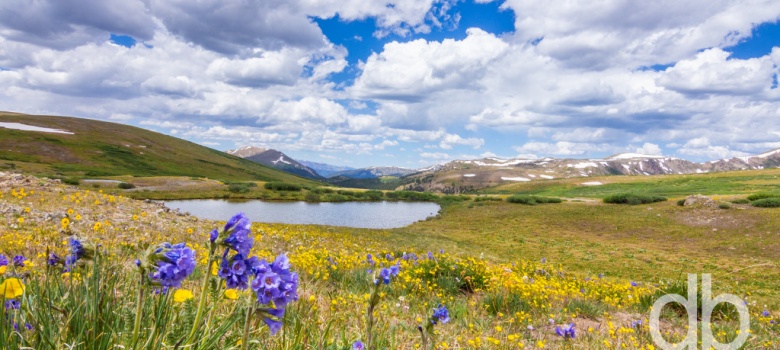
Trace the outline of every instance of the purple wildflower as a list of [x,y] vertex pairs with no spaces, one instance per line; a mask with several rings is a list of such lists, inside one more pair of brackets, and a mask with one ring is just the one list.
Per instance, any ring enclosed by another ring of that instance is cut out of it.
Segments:
[[259,262],[258,257],[250,257],[249,259],[245,259],[241,254],[235,254],[229,261],[224,255],[218,273],[219,277],[225,279],[227,288],[243,290],[247,288],[252,270]]
[[9,261],[8,262],[8,258],[4,255],[0,254],[0,266],[7,266]]
[[373,260],[373,257],[371,253],[367,254],[366,263],[370,265],[375,265],[376,263],[377,262]]
[[172,245],[166,242],[160,245],[155,250],[151,257],[151,263],[155,270],[149,274],[154,283],[168,287],[179,287],[181,283],[187,276],[193,272],[195,265],[195,252],[183,243]]
[[261,260],[254,265],[251,270],[255,273],[255,277],[251,285],[252,289],[256,292],[258,303],[266,305],[272,303],[277,308],[283,308],[290,302],[297,300],[298,277],[297,273],[291,272],[290,269],[289,259],[284,254],[280,254],[273,263],[269,264],[265,260]]
[[50,253],[50,254],[47,260],[47,264],[50,266],[55,266],[64,264],[65,260],[54,253]]
[[14,299],[8,299],[10,300],[6,300],[4,304],[6,310],[19,309],[21,305],[21,304],[18,300]]
[[449,319],[450,320],[448,311],[446,307],[440,304],[439,305],[436,309],[435,307],[433,314],[431,318],[431,323],[436,325],[439,321],[443,324],[449,322]]
[[364,344],[359,340],[358,340],[354,342],[352,346],[352,350],[364,350],[365,348]]
[[633,287],[637,287],[639,284],[636,282],[633,281],[629,284]]
[[281,320],[284,316],[285,310],[284,308],[279,308],[273,309],[267,309],[263,311],[266,315],[262,320],[268,325],[270,333],[274,335],[281,329],[283,324]]
[[22,255],[15,255],[13,259],[13,265],[17,267],[24,267],[24,262],[28,259]]
[[[238,213],[231,218],[226,224],[224,230],[220,233],[215,241],[220,244],[234,250],[243,256],[248,256],[253,244],[253,237],[249,235],[251,232],[251,221],[242,213]],[[213,238],[213,232],[211,236]]]
[[562,327],[558,326],[555,330],[557,335],[561,336],[567,339],[571,339],[575,338],[576,335],[575,330],[575,325],[571,323]]
[[768,317],[770,316],[770,312],[767,310],[765,310],[760,314],[764,317]]

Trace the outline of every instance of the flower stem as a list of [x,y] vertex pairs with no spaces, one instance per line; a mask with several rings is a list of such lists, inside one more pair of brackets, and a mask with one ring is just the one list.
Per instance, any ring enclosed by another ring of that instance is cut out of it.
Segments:
[[140,275],[139,285],[139,289],[137,297],[136,314],[132,342],[132,348],[135,349],[138,339],[140,330],[142,309],[143,299],[145,288],[144,270],[142,268]]
[[381,285],[381,281],[376,283],[372,294],[370,298],[369,304],[367,312],[366,345],[366,349],[371,350],[372,348],[372,330],[374,322],[374,318],[373,313],[375,308],[379,301],[379,289]]
[[254,306],[249,306],[247,310],[243,332],[241,348],[243,350],[247,350],[248,348],[249,332],[250,327],[251,315],[252,314],[254,310]]
[[211,272],[211,266],[214,259],[214,253],[216,249],[216,244],[213,242],[209,242],[210,246],[208,260],[201,287],[201,294],[198,308],[192,328],[184,344],[187,345],[191,344],[199,327],[206,304],[208,293],[207,289],[208,287],[208,283]]

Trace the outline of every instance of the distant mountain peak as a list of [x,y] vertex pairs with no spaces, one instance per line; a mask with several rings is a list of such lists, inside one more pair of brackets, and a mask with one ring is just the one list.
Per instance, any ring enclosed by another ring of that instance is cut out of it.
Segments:
[[281,152],[277,150],[251,146],[246,146],[233,150],[228,150],[226,153],[233,155],[280,170],[296,175],[307,178],[320,180],[324,178],[314,170],[300,163]]
[[243,158],[246,158],[258,154],[265,152],[270,150],[270,149],[253,146],[244,146],[234,150],[227,150],[226,153]]

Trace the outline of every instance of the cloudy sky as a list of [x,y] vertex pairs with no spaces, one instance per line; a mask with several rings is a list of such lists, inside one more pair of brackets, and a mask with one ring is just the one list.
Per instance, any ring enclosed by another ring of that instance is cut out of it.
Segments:
[[1,0],[0,13],[0,110],[91,118],[139,126],[223,150],[249,145],[276,148],[295,158],[349,166],[388,165],[420,167],[449,160],[492,156],[591,158],[626,152],[670,155],[699,161],[758,153],[780,147],[780,0],[597,0],[591,1],[451,0]]

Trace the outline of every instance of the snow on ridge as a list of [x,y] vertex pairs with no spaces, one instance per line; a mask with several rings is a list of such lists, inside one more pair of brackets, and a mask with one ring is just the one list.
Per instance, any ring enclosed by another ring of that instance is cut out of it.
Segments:
[[502,180],[509,181],[513,181],[526,182],[531,181],[530,179],[522,177],[501,177]]
[[554,179],[554,177],[549,175],[538,175],[541,177],[545,179]]
[[596,186],[603,185],[603,183],[598,181],[589,181],[591,182],[587,182],[581,183],[581,185],[588,186]]
[[17,130],[28,131],[46,132],[51,133],[74,134],[68,131],[49,128],[43,127],[34,126],[20,123],[12,123],[0,122],[0,128],[5,128]]
[[474,177],[477,175],[473,174],[464,174],[463,177]]
[[289,165],[293,163],[287,162],[289,161],[284,160],[284,156],[282,154],[279,159],[275,161],[272,161],[273,164],[278,164],[276,163],[281,162]]
[[623,154],[618,154],[608,158],[606,159],[611,160],[630,159],[639,158],[645,158],[656,159],[667,158],[661,155],[648,155],[636,153],[621,153]]
[[757,156],[757,157],[764,158],[774,155],[778,153],[780,153],[780,149],[776,149],[776,150],[771,151],[758,155]]
[[582,169],[590,167],[598,167],[598,164],[597,164],[593,162],[583,162],[575,164],[572,166],[578,169]]

